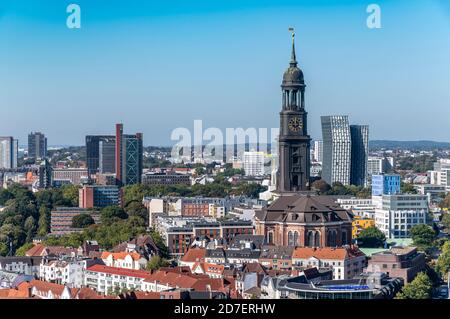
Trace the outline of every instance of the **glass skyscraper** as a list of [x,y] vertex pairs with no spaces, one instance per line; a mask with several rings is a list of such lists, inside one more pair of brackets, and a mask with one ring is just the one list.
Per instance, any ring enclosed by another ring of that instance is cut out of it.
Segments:
[[3,169],[10,169],[17,168],[18,148],[18,140],[14,139],[15,138],[8,136],[10,137],[0,137],[0,168]]
[[368,125],[350,125],[351,143],[351,175],[350,177],[352,185],[363,186],[367,186],[367,172],[368,152],[369,130]]
[[348,116],[342,115],[336,115],[332,116],[321,116],[323,146],[322,179],[331,185],[336,182],[340,182],[344,185],[349,185],[351,181],[351,136]]

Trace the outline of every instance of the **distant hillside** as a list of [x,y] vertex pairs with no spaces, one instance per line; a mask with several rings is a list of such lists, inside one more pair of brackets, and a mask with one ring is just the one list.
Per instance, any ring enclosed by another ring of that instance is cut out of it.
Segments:
[[448,149],[450,149],[450,142],[441,142],[422,140],[424,141],[401,141],[379,140],[371,140],[369,143],[369,147],[372,149],[378,149],[382,148],[391,149],[401,149],[422,150]]

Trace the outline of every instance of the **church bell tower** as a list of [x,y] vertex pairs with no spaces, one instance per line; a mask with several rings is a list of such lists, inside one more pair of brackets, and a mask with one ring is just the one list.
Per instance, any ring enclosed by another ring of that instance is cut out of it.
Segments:
[[307,113],[305,110],[305,87],[303,73],[301,69],[297,66],[295,47],[295,33],[291,27],[292,37],[292,48],[290,64],[283,76],[283,80],[281,85],[282,91],[282,109],[280,113],[280,130],[278,142],[279,152],[279,164],[277,180],[277,189],[278,193],[308,191],[310,180],[310,143],[311,139],[307,133]]

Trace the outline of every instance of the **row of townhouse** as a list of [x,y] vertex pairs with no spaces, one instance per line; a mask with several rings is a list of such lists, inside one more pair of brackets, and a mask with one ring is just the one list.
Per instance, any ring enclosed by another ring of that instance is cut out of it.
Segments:
[[[210,265],[222,265],[240,267],[247,264],[259,263],[267,269],[284,270],[313,268],[314,267],[333,270],[333,279],[349,279],[363,272],[364,268],[367,267],[367,256],[356,247],[350,246],[335,248],[328,247],[318,248],[309,248],[307,247],[297,248],[285,246],[263,246],[259,251],[258,249],[252,250],[247,248],[241,249],[229,249],[217,248],[215,249],[191,248],[180,260],[178,265],[190,267],[191,271],[210,275],[212,277],[219,277],[219,272]],[[219,268],[223,274],[224,268]],[[213,268],[215,271],[208,270]]]

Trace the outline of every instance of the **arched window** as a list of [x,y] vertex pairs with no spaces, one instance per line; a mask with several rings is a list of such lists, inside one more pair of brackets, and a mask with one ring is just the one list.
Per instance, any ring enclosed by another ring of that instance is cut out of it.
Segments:
[[272,231],[268,233],[268,244],[273,244],[273,233]]
[[299,236],[299,234],[296,230],[294,233],[294,246],[298,246],[299,244],[299,240],[298,242]]
[[312,231],[309,231],[307,234],[307,247],[313,247],[314,245],[314,235]]
[[288,234],[288,246],[294,246],[294,233],[291,231],[289,231]]
[[327,234],[327,244],[329,247],[333,247],[336,246],[336,231],[334,230],[329,230]]
[[320,233],[318,230],[316,233],[315,231],[314,241],[314,245],[315,247],[319,247],[321,246],[320,241]]
[[293,186],[298,186],[298,175],[294,175],[293,178]]
[[346,245],[348,244],[347,239],[347,233],[344,229],[344,231],[342,231],[341,237],[341,241],[342,245]]

